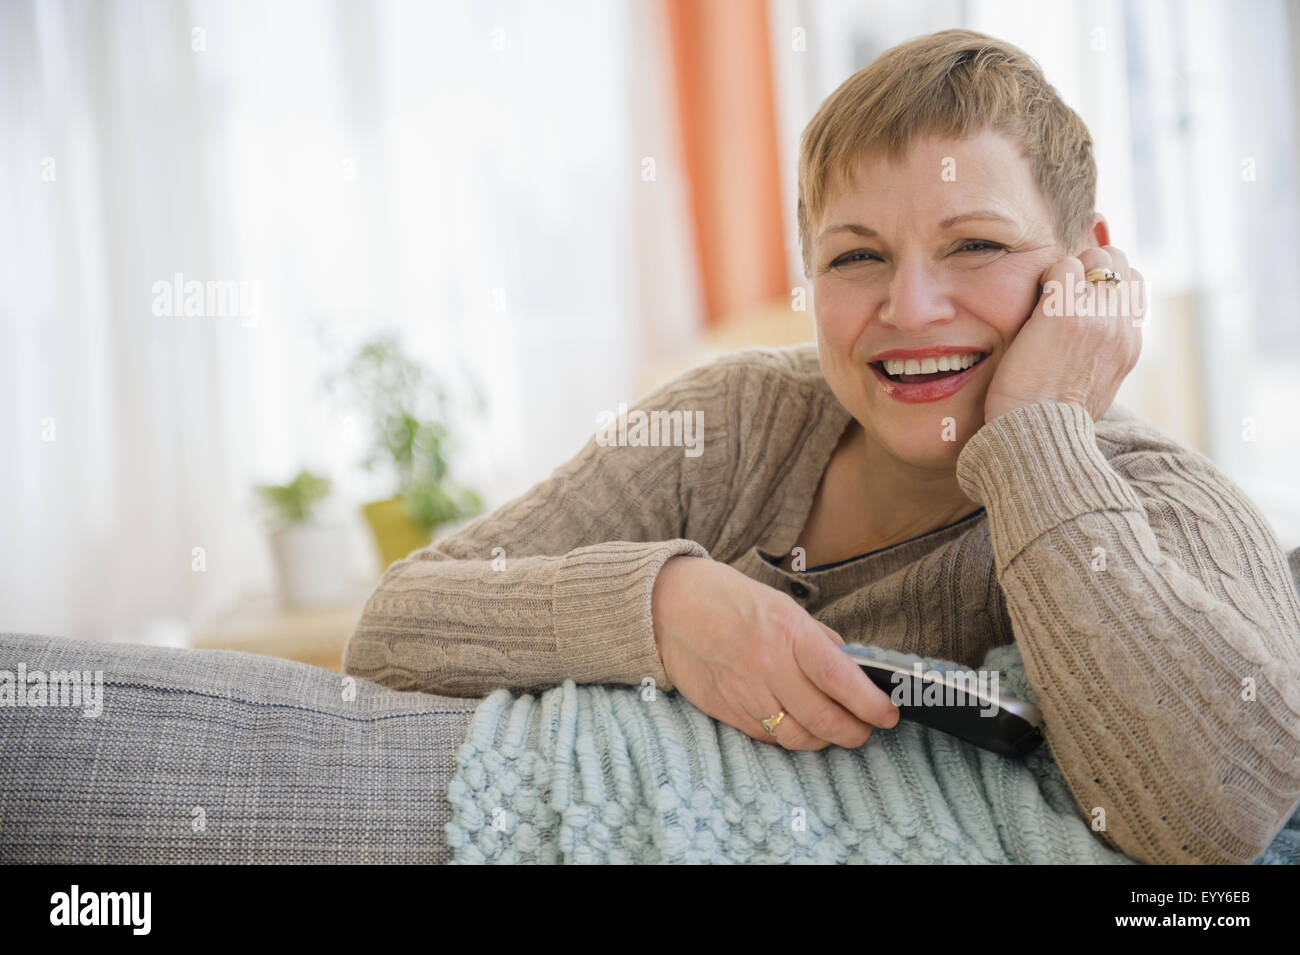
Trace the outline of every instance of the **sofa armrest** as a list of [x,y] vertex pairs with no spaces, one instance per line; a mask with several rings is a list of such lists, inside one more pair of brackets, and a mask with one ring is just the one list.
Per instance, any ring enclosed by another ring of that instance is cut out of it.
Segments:
[[[444,862],[450,859],[443,828],[451,813],[444,794],[477,700],[399,691],[306,664],[239,652],[138,646],[25,634],[0,634],[0,863],[309,863]],[[94,702],[96,673],[102,680],[99,713]],[[9,673],[10,700],[4,700],[5,673]],[[35,687],[46,684],[43,704]]]

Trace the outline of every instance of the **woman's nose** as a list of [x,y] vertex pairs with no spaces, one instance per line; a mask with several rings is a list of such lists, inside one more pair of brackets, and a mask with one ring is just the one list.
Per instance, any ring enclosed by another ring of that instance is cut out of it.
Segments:
[[921,332],[932,324],[952,320],[957,314],[937,269],[931,269],[925,261],[897,261],[889,280],[888,294],[880,309],[880,321],[911,333]]

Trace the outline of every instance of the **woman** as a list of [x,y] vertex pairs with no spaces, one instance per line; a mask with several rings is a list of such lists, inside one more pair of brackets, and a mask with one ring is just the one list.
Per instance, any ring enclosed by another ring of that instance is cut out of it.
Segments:
[[1278,542],[1255,506],[1212,464],[1112,402],[1141,351],[1141,280],[1094,211],[1095,171],[1088,131],[1021,50],[980,34],[952,29],[898,45],[844,83],[822,106],[804,133],[799,169],[799,231],[816,310],[817,346],[745,350],[685,373],[637,403],[637,411],[694,414],[704,427],[701,451],[599,436],[549,478],[493,514],[391,566],[368,603],[344,657],[347,672],[395,686],[460,696],[577,682],[655,683],[756,739],[793,749],[862,746],[874,727],[893,727],[898,710],[837,647],[847,639],[978,666],[989,648],[1017,640],[1044,714],[1049,742],[1086,820],[1104,810],[1103,840],[1142,862],[1247,862],[1262,852],[1300,799],[1300,607]]

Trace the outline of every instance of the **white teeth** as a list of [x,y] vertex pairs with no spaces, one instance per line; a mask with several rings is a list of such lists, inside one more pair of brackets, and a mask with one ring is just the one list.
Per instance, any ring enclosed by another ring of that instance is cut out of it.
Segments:
[[891,375],[933,373],[937,371],[952,371],[963,370],[970,367],[981,357],[981,353],[967,353],[944,356],[937,358],[926,358],[919,361],[914,359],[901,360],[891,359],[883,361],[884,370]]

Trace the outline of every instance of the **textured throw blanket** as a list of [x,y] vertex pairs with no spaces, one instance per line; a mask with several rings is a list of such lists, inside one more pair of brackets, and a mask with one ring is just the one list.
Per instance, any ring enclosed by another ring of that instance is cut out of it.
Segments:
[[[816,752],[793,752],[757,741],[701,712],[678,693],[653,693],[638,687],[580,686],[568,681],[535,697],[498,689],[480,704],[458,758],[458,769],[447,790],[454,813],[445,830],[457,863],[1135,863],[1106,846],[1077,812],[1069,789],[1046,744],[1022,759],[999,755],[905,720],[892,730],[879,730],[857,751],[835,746]],[[984,666],[1001,672],[1001,685],[1034,702],[1017,647],[1013,644],[990,651]],[[1256,864],[1300,864],[1300,815],[1298,811]]]

